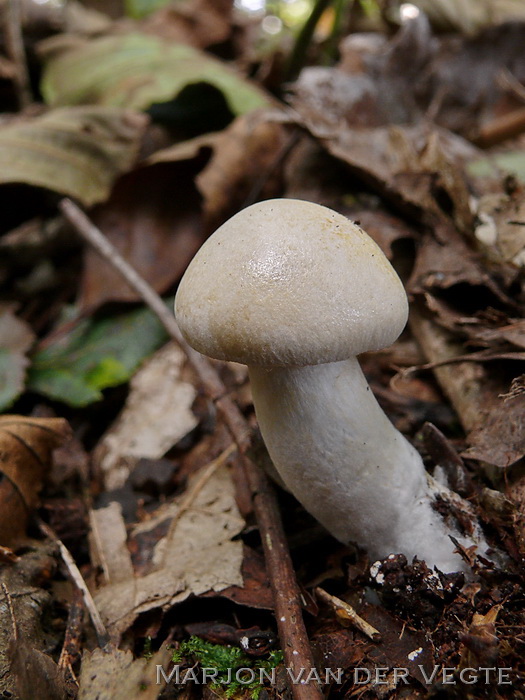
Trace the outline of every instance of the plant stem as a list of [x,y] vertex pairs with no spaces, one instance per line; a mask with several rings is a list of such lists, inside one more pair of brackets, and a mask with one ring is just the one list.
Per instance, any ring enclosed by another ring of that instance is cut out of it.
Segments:
[[333,0],[317,0],[309,16],[298,35],[288,63],[284,78],[284,82],[290,82],[296,79],[304,65],[308,49],[310,45],[316,27],[324,11],[329,7]]

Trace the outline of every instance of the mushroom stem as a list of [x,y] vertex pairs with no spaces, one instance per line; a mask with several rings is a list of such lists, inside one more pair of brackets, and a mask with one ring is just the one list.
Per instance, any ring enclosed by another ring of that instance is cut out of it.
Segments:
[[419,453],[394,427],[376,401],[356,358],[342,361],[302,367],[249,367],[255,410],[263,437],[274,465],[290,491],[333,535],[343,542],[355,541],[364,546],[372,557],[381,558],[401,551],[410,558],[416,554],[446,572],[461,570],[464,565],[448,535],[453,535],[468,546],[473,542],[464,540],[454,528],[448,526],[432,505],[435,495],[448,491],[428,477]]

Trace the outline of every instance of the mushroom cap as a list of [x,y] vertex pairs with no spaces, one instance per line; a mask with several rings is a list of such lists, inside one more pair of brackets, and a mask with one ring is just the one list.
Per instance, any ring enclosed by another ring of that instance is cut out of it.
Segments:
[[181,330],[188,343],[200,352],[213,358],[263,366],[304,366],[343,360],[365,351],[381,349],[391,344],[405,327],[408,313],[407,298],[400,279],[376,243],[358,226],[343,216],[321,205],[295,199],[274,199],[255,204],[239,212],[221,226],[203,245],[194,257],[181,281],[175,301],[175,312]]

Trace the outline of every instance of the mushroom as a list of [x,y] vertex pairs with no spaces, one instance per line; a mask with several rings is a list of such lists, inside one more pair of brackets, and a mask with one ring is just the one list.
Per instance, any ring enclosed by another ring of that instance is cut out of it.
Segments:
[[444,572],[457,571],[464,566],[449,536],[453,535],[465,546],[484,541],[474,525],[471,537],[461,536],[453,524],[447,524],[434,507],[436,496],[469,510],[467,503],[428,476],[419,453],[391,423],[375,400],[356,357],[361,352],[378,350],[392,344],[407,323],[408,303],[401,281],[379,247],[359,226],[326,207],[300,200],[276,199],[255,204],[234,215],[205,242],[190,264],[180,284],[175,302],[175,313],[183,335],[196,350],[213,358],[248,364],[256,416],[269,454],[285,486],[324,527],[343,543],[354,541],[366,548],[371,557],[380,558],[396,553],[421,557]]

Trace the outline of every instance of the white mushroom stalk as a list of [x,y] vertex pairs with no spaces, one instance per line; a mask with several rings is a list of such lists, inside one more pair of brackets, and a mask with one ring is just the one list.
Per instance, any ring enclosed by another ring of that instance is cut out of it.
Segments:
[[215,358],[248,364],[256,414],[268,452],[285,485],[312,515],[343,543],[353,541],[364,547],[374,559],[401,552],[410,557],[416,555],[447,573],[464,568],[449,535],[455,536],[465,547],[477,543],[483,553],[487,548],[477,528],[466,538],[434,509],[437,494],[468,512],[468,504],[427,475],[420,455],[394,427],[376,402],[356,359],[357,353],[386,347],[396,339],[407,321],[408,303],[401,282],[380,249],[358,226],[325,207],[299,200],[270,200],[248,207],[220,227],[195,256],[179,286],[175,305],[177,320],[188,342],[201,352]]

